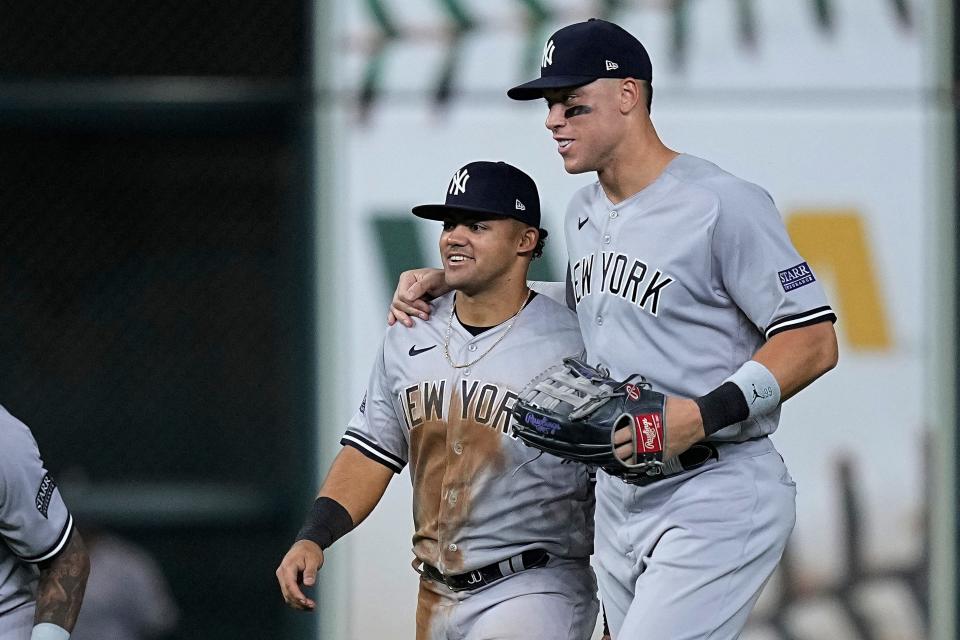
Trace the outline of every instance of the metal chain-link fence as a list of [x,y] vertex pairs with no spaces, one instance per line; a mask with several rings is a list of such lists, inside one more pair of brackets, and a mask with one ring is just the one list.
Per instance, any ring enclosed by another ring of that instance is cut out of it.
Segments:
[[156,480],[176,474],[181,479],[236,480],[250,476],[243,462],[263,462],[273,452],[249,446],[268,431],[281,438],[285,430],[275,428],[288,422],[292,319],[289,262],[285,257],[284,214],[293,189],[290,145],[274,135],[95,134],[34,131],[0,132],[0,272],[0,348],[5,364],[0,396],[41,434],[56,433],[56,439],[42,444],[59,468],[80,465],[95,479]]
[[[105,525],[148,549],[169,579],[183,617],[171,640],[291,636],[271,575],[290,538],[310,488],[313,340],[311,284],[308,129],[305,102],[308,2],[226,2],[43,1],[5,5],[0,30],[0,402],[30,427],[82,531]],[[212,607],[200,594],[220,592],[229,584],[228,606]]]

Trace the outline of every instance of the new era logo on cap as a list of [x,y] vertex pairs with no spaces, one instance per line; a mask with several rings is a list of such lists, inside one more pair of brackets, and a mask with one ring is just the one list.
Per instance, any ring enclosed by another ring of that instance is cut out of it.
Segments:
[[619,65],[616,63],[609,60],[605,60],[605,66],[607,71],[611,71],[614,70],[619,69]]
[[515,203],[515,206],[516,210],[524,211],[527,209],[526,208],[522,202],[518,199],[517,199]]

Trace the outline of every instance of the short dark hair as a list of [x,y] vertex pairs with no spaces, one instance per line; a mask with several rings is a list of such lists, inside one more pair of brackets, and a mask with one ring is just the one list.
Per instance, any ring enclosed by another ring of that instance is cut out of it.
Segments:
[[535,247],[531,253],[531,260],[533,260],[542,257],[545,244],[546,240],[546,235],[541,229],[538,235],[538,239],[537,243]]

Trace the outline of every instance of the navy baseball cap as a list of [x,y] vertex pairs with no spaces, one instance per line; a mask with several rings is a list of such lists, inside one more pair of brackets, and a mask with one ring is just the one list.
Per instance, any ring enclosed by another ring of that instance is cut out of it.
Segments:
[[[538,190],[532,178],[518,168],[504,162],[476,161],[465,165],[456,172],[449,183],[444,204],[427,204],[414,207],[411,211],[418,217],[440,221],[462,217],[474,217],[478,219],[501,218],[512,218],[539,229],[541,214]],[[541,236],[545,238],[546,232],[541,229]]]
[[508,90],[507,95],[514,100],[532,100],[542,98],[544,90],[581,86],[602,78],[632,78],[652,82],[652,66],[648,53],[639,41],[620,26],[600,19],[592,19],[561,28],[549,38],[544,48],[541,60],[541,77]]

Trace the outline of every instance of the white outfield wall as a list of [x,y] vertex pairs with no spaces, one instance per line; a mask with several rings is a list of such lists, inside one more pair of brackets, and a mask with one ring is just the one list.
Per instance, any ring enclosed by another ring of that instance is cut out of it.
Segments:
[[[779,639],[772,619],[800,637],[858,640],[857,615],[866,621],[871,640],[917,640],[927,637],[925,614],[899,572],[919,572],[929,541],[927,482],[939,482],[936,454],[925,463],[925,441],[934,452],[952,449],[952,412],[940,408],[934,372],[949,369],[941,348],[954,326],[941,302],[947,272],[952,283],[953,263],[939,263],[951,173],[942,167],[950,141],[941,80],[945,8],[922,2],[829,2],[829,27],[818,21],[814,2],[740,2],[752,11],[753,36],[746,35],[734,2],[686,2],[686,14],[677,15],[666,2],[635,2],[612,17],[646,43],[654,63],[654,122],[669,147],[706,158],[772,193],[801,251],[819,274],[839,315],[840,367],[787,403],[775,439],[798,485],[798,523],[791,545],[793,575],[790,588],[779,578],[770,584],[745,639]],[[565,267],[560,218],[570,195],[592,177],[566,175],[543,121],[543,104],[509,102],[504,89],[537,73],[528,63],[549,34],[563,24],[591,16],[592,2],[543,2],[558,15],[531,33],[523,25],[523,3],[508,0],[459,2],[476,20],[457,47],[445,35],[451,18],[435,0],[382,1],[400,34],[381,51],[374,100],[363,110],[357,103],[376,48],[377,24],[365,3],[340,0],[324,8],[332,53],[319,79],[317,162],[322,176],[318,248],[322,268],[318,316],[325,343],[318,357],[323,379],[338,382],[321,411],[320,439],[325,461],[336,452],[340,434],[362,397],[393,285],[384,274],[403,257],[425,255],[435,265],[438,227],[409,215],[410,206],[442,199],[450,174],[463,163],[478,159],[508,160],[538,181],[550,230],[547,263],[558,277]],[[397,477],[371,518],[327,552],[320,617],[324,638],[412,638],[418,578],[412,569],[409,475]],[[862,528],[854,544],[863,563],[855,576],[847,573],[840,462],[847,461]],[[413,243],[388,250],[382,220],[411,225]],[[449,101],[435,103],[436,86],[448,64],[452,81]],[[851,610],[834,597],[838,583],[853,579]],[[771,618],[785,593],[790,593],[780,617]]]

